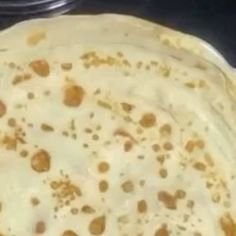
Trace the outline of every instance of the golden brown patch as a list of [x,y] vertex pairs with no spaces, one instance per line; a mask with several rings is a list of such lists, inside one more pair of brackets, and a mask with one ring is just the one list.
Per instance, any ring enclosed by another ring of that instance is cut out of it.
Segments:
[[75,233],[75,232],[71,230],[67,230],[63,232],[62,236],[77,236],[79,235]]
[[71,210],[70,211],[72,215],[77,215],[79,212],[78,208],[71,208]]
[[206,165],[204,163],[200,162],[196,162],[193,166],[196,170],[201,171],[205,171],[206,169]]
[[28,73],[26,73],[22,75],[16,75],[13,79],[12,84],[15,85],[16,85],[23,82],[30,80],[32,77],[32,75]]
[[196,147],[198,147],[200,149],[204,149],[205,145],[204,141],[200,139],[195,142]]
[[34,197],[31,198],[31,203],[34,207],[35,206],[39,205],[40,202],[38,198]]
[[27,94],[27,98],[30,100],[34,99],[35,95],[34,97],[34,93],[30,92]]
[[187,142],[185,146],[186,151],[189,151],[187,152],[192,153],[194,149],[195,145],[195,143],[194,142],[190,140],[190,141]]
[[172,131],[172,129],[170,125],[168,124],[164,124],[164,125],[160,127],[159,132],[160,130],[161,135],[170,135]]
[[92,137],[93,140],[95,141],[99,140],[99,135],[95,134],[93,134]]
[[133,147],[133,143],[130,141],[126,141],[124,144],[124,150],[125,152],[129,152],[132,148]]
[[192,82],[185,82],[184,85],[189,88],[192,89],[194,89],[196,87],[194,83]]
[[63,63],[62,62],[61,67],[64,71],[68,71],[72,69],[72,63]]
[[44,221],[40,221],[36,223],[35,229],[35,233],[37,234],[41,234],[45,233],[46,229],[46,225]]
[[62,206],[70,204],[71,201],[75,200],[76,197],[80,197],[82,194],[81,190],[79,186],[71,182],[71,180],[67,179],[63,180],[52,181],[50,182],[50,186],[53,191],[53,195],[56,199],[58,203]]
[[35,46],[40,43],[40,42],[46,38],[46,33],[43,31],[37,31],[39,32],[32,33],[32,34],[28,36],[27,40],[27,44],[31,46]]
[[159,170],[159,176],[160,174],[161,178],[166,178],[168,174],[166,169],[162,168]]
[[121,103],[122,108],[124,111],[129,113],[130,112],[131,112],[134,107],[133,105],[123,102],[124,103]]
[[117,57],[121,58],[125,56],[124,55],[122,52],[118,51],[117,53]]
[[112,109],[112,106],[108,103],[104,101],[100,100],[98,100],[97,103],[100,107],[110,110]]
[[227,213],[222,217],[220,219],[220,224],[221,228],[223,231],[225,235],[226,236],[236,236],[236,223],[232,218],[232,216],[228,213]]
[[187,205],[188,208],[192,209],[193,208],[195,204],[193,200],[188,200],[186,205]]
[[41,123],[41,129],[46,132],[53,132],[54,130],[55,129],[51,126],[47,124],[43,123],[42,125]]
[[51,158],[48,152],[44,150],[40,150],[34,154],[31,159],[31,166],[33,170],[40,173],[42,172],[46,172],[50,170],[51,160]]
[[5,144],[5,146],[7,150],[11,150],[15,151],[17,148],[17,138],[15,136],[11,137],[6,135],[3,139],[2,142],[4,146]]
[[186,195],[186,192],[183,190],[180,189],[176,191],[175,196],[176,198],[180,199],[184,199]]
[[128,180],[124,182],[121,186],[121,188],[122,188],[124,192],[129,193],[134,191],[134,185],[132,181]]
[[199,62],[195,64],[194,67],[201,70],[205,70],[203,71],[207,70],[207,65],[203,64],[203,62]]
[[221,199],[221,198],[220,194],[216,192],[217,193],[213,193],[211,196],[211,200],[215,203],[219,203]]
[[193,152],[195,148],[204,149],[205,145],[204,141],[200,139],[195,141],[190,140],[186,143],[185,148],[187,152],[191,153]]
[[145,200],[140,200],[137,204],[137,209],[139,213],[146,213],[147,211],[147,204]]
[[50,68],[48,62],[46,60],[42,59],[43,60],[38,60],[32,61],[29,65],[34,72],[38,75],[42,77],[46,77],[48,76],[50,72]]
[[166,157],[165,159],[165,155],[161,154],[156,157],[156,158],[158,162],[162,165],[164,164]]
[[21,150],[20,152],[20,156],[24,158],[28,156],[28,151],[26,150]]
[[8,126],[11,127],[15,127],[16,125],[16,120],[13,118],[9,118],[8,121]]
[[101,173],[104,173],[108,171],[110,167],[108,163],[106,162],[103,162],[99,163],[98,167],[98,171]]
[[91,214],[95,213],[95,211],[92,207],[88,205],[84,205],[81,209],[82,212],[86,214]]
[[129,133],[126,131],[122,129],[117,129],[116,131],[115,129],[114,135],[117,136],[127,137],[128,138],[135,143],[137,143],[136,139]]
[[203,235],[199,232],[194,232],[193,236],[201,236]]
[[64,101],[63,101],[66,106],[73,107],[79,107],[82,102],[85,94],[84,90],[81,86],[73,85],[68,87],[67,87],[64,92]]
[[177,200],[175,195],[171,195],[171,194],[165,191],[160,191],[158,194],[158,200],[162,202],[165,206],[165,207],[169,209],[174,210],[177,208],[176,204],[176,200]]
[[155,152],[159,152],[161,148],[159,144],[153,144],[152,146],[152,150]]
[[101,180],[99,183],[99,188],[100,192],[104,193],[105,192],[108,190],[109,186],[108,182],[105,180]]
[[105,232],[106,224],[106,220],[105,216],[100,216],[96,218],[95,218],[90,222],[89,227],[89,232],[93,235],[100,235],[104,233]]
[[144,128],[150,128],[156,125],[156,116],[152,113],[147,113],[143,115],[139,122],[140,125]]
[[166,142],[166,144],[165,142],[163,146],[164,150],[169,151],[171,151],[173,148],[173,144],[169,142]]
[[160,228],[155,232],[155,236],[169,236],[169,232],[166,225],[164,224],[160,227],[162,228]]
[[3,102],[4,101],[0,100],[0,118],[4,116],[5,115],[7,111],[7,107],[6,106]]

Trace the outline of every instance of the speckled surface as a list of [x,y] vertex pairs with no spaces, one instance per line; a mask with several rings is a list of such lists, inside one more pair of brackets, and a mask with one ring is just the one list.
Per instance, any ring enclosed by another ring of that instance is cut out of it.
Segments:
[[[158,22],[164,25],[169,26],[182,31],[196,35],[208,41],[220,51],[227,59],[230,63],[236,67],[236,34],[234,29],[236,28],[236,16],[235,12],[236,6],[236,2],[232,0],[210,0],[206,1],[202,0],[168,0],[112,0],[83,0],[83,2],[77,6],[74,10],[69,13],[74,14],[86,14],[110,12],[135,15],[147,19]],[[0,16],[0,25],[2,29],[22,19],[21,17],[4,17]],[[27,16],[28,18],[33,16]]]

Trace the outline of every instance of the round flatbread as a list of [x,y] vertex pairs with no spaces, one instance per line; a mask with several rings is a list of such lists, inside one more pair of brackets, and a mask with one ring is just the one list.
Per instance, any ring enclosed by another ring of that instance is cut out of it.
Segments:
[[236,95],[235,74],[228,64],[205,43],[197,39],[136,18],[118,15],[99,15],[97,16],[66,16],[57,18],[36,20],[21,23],[0,33],[0,205],[0,235],[7,236],[39,235],[52,236],[85,236],[89,235],[122,236],[236,236],[236,170]]

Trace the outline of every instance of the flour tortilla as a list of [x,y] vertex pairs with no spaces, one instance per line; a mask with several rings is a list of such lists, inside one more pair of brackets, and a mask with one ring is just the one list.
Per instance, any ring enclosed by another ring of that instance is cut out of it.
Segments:
[[0,234],[5,236],[38,235],[55,236],[97,235],[114,236],[236,236],[236,186],[235,173],[236,109],[235,76],[233,71],[221,57],[209,50],[209,46],[198,39],[134,17],[107,14],[95,16],[66,16],[50,19],[43,19],[24,22],[4,31],[0,35],[0,169],[0,201],[1,205],[0,220]]

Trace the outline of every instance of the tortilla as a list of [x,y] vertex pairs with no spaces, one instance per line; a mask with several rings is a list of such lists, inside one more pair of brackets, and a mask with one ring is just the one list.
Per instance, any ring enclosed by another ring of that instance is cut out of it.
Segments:
[[118,236],[236,236],[236,182],[235,178],[236,132],[236,95],[235,74],[226,62],[207,48],[207,44],[197,39],[136,18],[118,15],[99,15],[97,16],[69,16],[24,22],[4,31],[0,35],[0,169],[0,207],[0,235],[9,236],[38,235],[57,236],[95,235]]

